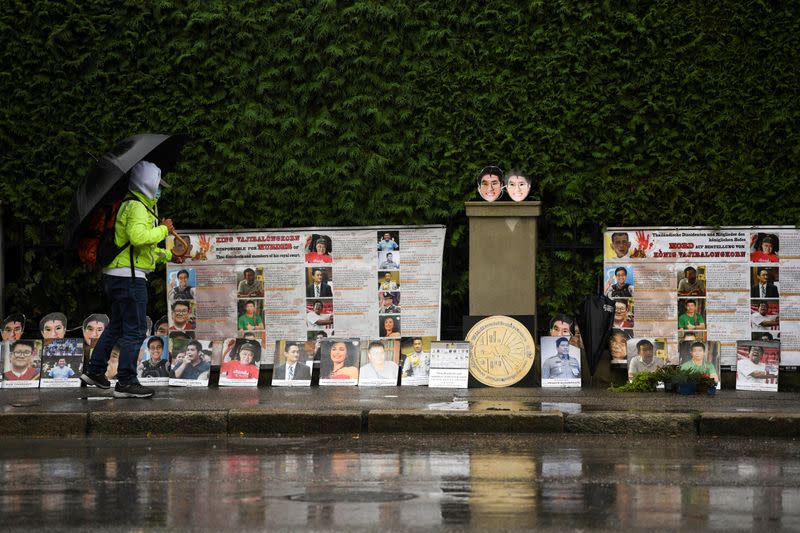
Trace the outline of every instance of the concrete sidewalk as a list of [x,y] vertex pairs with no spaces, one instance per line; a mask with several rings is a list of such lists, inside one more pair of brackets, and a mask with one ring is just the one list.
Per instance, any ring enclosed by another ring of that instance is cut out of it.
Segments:
[[800,392],[763,393],[723,390],[715,396],[682,396],[665,393],[617,393],[596,389],[489,388],[458,390],[415,387],[360,388],[356,387],[255,388],[197,388],[160,387],[152,400],[112,399],[111,392],[93,388],[0,390],[0,437],[79,437],[109,435],[140,437],[185,435],[266,436],[330,433],[567,433],[675,436],[715,435],[722,436],[800,437]]

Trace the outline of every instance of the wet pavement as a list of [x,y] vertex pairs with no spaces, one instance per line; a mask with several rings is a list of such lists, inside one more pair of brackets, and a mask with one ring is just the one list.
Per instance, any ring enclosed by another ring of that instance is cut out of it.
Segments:
[[25,529],[144,530],[430,530],[497,529],[592,530],[673,529],[694,530],[800,530],[800,462],[796,442],[787,440],[686,438],[664,439],[560,434],[551,436],[489,436],[327,435],[306,438],[100,439],[45,440],[4,439],[0,448],[0,523],[3,530]]

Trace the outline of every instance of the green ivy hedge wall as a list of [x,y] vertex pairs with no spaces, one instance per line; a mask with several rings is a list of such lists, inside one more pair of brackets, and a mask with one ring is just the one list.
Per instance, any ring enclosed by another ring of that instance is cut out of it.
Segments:
[[[676,2],[498,1],[461,3],[438,1],[235,1],[5,0],[0,8],[2,68],[0,72],[0,184],[6,251],[5,309],[36,317],[57,307],[75,317],[103,306],[96,277],[81,271],[59,248],[69,198],[92,162],[86,151],[99,155],[124,137],[140,132],[187,132],[193,137],[171,179],[176,185],[162,196],[162,209],[182,228],[231,228],[439,223],[448,225],[443,304],[449,315],[467,314],[467,236],[463,202],[475,198],[475,171],[489,163],[525,169],[534,177],[534,197],[544,202],[542,237],[556,245],[539,259],[539,313],[571,309],[582,296],[593,291],[600,260],[599,235],[604,227],[618,225],[796,224],[800,210],[797,191],[800,162],[800,2]],[[163,313],[163,283],[154,287],[151,315]]]

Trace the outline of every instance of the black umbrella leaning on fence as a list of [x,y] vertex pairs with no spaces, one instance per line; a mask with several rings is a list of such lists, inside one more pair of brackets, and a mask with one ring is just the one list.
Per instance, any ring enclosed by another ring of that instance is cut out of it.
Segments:
[[[108,205],[124,197],[128,190],[129,171],[140,161],[145,160],[156,164],[161,170],[163,174],[175,167],[181,149],[188,139],[187,135],[139,134],[128,138],[120,142],[110,151],[105,154],[94,164],[89,173],[76,190],[65,225],[64,244],[67,249],[77,246],[77,240],[89,224],[93,212],[100,206]],[[184,253],[188,252],[188,244],[179,236],[173,233],[175,237],[183,246]]]
[[586,296],[576,312],[576,322],[580,330],[581,339],[585,350],[586,359],[590,370],[590,376],[594,375],[601,357],[608,342],[614,319],[614,301],[603,294]]

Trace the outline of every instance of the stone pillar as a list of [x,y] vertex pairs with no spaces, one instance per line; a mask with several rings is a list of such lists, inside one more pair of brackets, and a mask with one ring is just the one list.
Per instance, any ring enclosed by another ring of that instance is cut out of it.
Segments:
[[466,213],[469,219],[469,313],[474,316],[501,315],[536,315],[536,256],[538,229],[538,218],[541,213],[541,202],[536,201],[514,202],[476,202],[466,202]]

